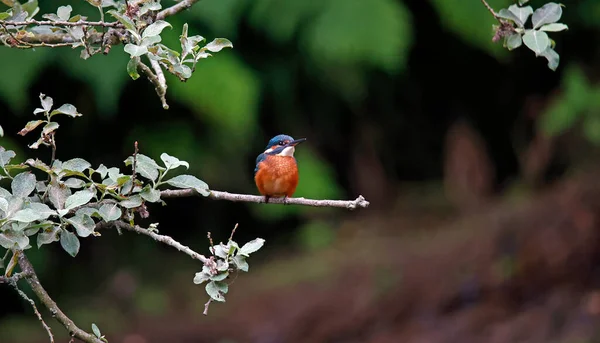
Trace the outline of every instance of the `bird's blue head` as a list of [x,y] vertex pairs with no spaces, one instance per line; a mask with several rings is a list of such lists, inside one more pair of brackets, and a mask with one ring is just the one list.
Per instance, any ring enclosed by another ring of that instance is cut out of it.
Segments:
[[307,140],[305,138],[294,140],[294,138],[288,135],[281,134],[272,138],[267,144],[266,149],[264,153],[269,154],[282,154],[287,155],[286,152],[290,151],[293,157],[294,146]]

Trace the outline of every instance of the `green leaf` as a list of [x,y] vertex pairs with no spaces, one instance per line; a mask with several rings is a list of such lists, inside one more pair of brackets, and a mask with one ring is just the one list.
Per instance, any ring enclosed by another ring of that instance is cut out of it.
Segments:
[[16,221],[25,223],[29,223],[34,222],[38,220],[45,219],[44,217],[33,210],[29,208],[25,209],[23,209],[16,212],[10,219]]
[[46,244],[49,244],[60,240],[59,236],[60,228],[61,227],[55,226],[45,229],[37,235],[37,244],[38,250],[42,245]]
[[4,214],[8,211],[8,208],[9,204],[7,199],[3,197],[0,197],[0,219],[2,219]]
[[210,274],[209,274],[205,272],[199,272],[195,274],[193,281],[196,284],[200,284],[202,283],[210,280]]
[[125,45],[124,50],[127,53],[133,58],[134,57],[138,57],[143,55],[147,53],[148,51],[147,47],[129,43]]
[[209,251],[216,256],[224,259],[227,258],[229,250],[229,246],[225,245],[224,245],[221,243],[209,248]]
[[550,41],[548,36],[545,32],[534,30],[527,30],[523,37],[523,41],[526,46],[530,49],[538,56],[547,49],[550,45]]
[[127,199],[120,202],[120,205],[125,208],[134,208],[138,207],[142,205],[142,199],[140,195],[133,195]]
[[548,60],[548,68],[552,70],[556,70],[558,66],[560,61],[560,57],[558,53],[557,53],[550,46],[540,55],[544,57]]
[[564,30],[568,30],[568,26],[564,24],[560,23],[551,23],[549,24],[543,25],[540,29],[541,31],[552,32],[559,32]]
[[76,189],[81,188],[85,186],[85,182],[83,180],[75,178],[68,178],[62,183],[66,186],[70,188],[74,188]]
[[47,192],[49,198],[51,202],[56,209],[64,209],[66,199],[71,195],[71,190],[66,186],[61,184],[57,184],[54,180],[48,187]]
[[93,219],[89,215],[85,214],[79,214],[65,220],[70,224],[76,229],[77,233],[80,237],[87,237],[92,234],[95,229],[95,223]]
[[194,189],[200,194],[207,197],[210,193],[208,185],[194,176],[190,175],[179,175],[175,177],[166,181],[166,183],[172,186],[179,188],[186,188],[184,189],[190,188]]
[[182,161],[175,157],[171,156],[166,153],[162,153],[160,156],[161,159],[167,168],[168,169],[174,169],[180,166],[185,166],[187,170],[188,168],[189,170],[189,163],[185,161]]
[[11,183],[12,195],[20,197],[26,197],[34,191],[36,183],[36,178],[32,173],[28,172],[23,172],[16,175],[13,179]]
[[562,7],[556,3],[550,2],[537,9],[533,14],[532,19],[533,28],[536,29],[546,24],[553,23],[557,22],[560,18],[562,14]]
[[0,234],[0,246],[9,249],[16,247],[20,249],[26,249],[29,244],[29,239],[22,230],[20,231],[8,230]]
[[5,150],[3,146],[2,148],[0,145],[0,167],[3,167],[9,163],[11,159],[15,157],[16,155],[14,151],[10,150]]
[[225,302],[225,299],[223,295],[224,294],[228,292],[228,287],[227,283],[220,281],[211,281],[206,285],[205,289],[207,293],[213,300],[221,302]]
[[74,193],[67,198],[65,202],[65,209],[69,210],[88,203],[94,196],[95,194],[94,192],[88,189],[84,189],[86,190],[81,190]]
[[521,29],[527,21],[529,17],[533,12],[532,6],[520,7],[515,4],[512,5],[508,7],[509,11],[515,15],[519,20],[517,23]]
[[107,222],[119,219],[121,217],[122,213],[121,209],[119,208],[117,204],[103,204],[98,211],[103,220]]
[[226,279],[229,275],[229,272],[225,271],[217,274],[210,277],[210,280],[215,281],[222,281]]
[[99,338],[103,337],[102,336],[100,331],[98,327],[95,323],[92,323],[92,330],[95,336]]
[[57,15],[60,19],[64,21],[68,21],[70,17],[70,15],[72,11],[72,7],[69,5],[65,6],[60,6],[57,11]]
[[44,126],[42,130],[43,134],[48,134],[54,131],[59,128],[59,124],[56,122],[49,122]]
[[238,254],[239,255],[234,256],[233,258],[233,262],[237,268],[237,269],[241,270],[245,272],[248,272],[249,268],[249,264],[246,261],[246,257]]
[[137,80],[140,76],[137,70],[140,60],[137,58],[132,58],[128,61],[127,66],[127,71],[130,76],[133,80]]
[[42,120],[35,120],[33,121],[29,121],[26,125],[18,134],[23,135],[23,136],[28,133],[32,131],[36,128],[41,124],[45,122]]
[[206,49],[212,52],[218,52],[225,48],[230,47],[228,48],[233,48],[233,44],[227,39],[223,38],[216,38],[205,46]]
[[167,27],[173,28],[171,24],[163,20],[158,20],[153,23],[147,27],[145,29],[142,34],[142,38],[143,38],[160,35],[163,29]]
[[509,50],[513,50],[521,46],[522,44],[522,39],[520,34],[516,33],[511,35],[506,38],[505,45]]
[[156,202],[160,201],[160,191],[156,189],[151,188],[148,184],[140,193],[140,196],[147,201],[152,202]]
[[106,176],[108,172],[108,168],[102,164],[100,164],[98,168],[94,171],[99,174],[102,179],[104,179]]
[[157,2],[151,1],[152,2],[147,2],[142,5],[139,10],[139,15],[141,16],[145,14],[149,11],[157,11],[161,9],[162,7],[160,3],[161,2]]
[[248,242],[241,247],[239,251],[239,254],[247,257],[252,253],[258,251],[264,244],[265,240],[261,238],[257,238],[253,240]]
[[76,107],[71,104],[66,103],[68,104],[64,104],[57,109],[51,112],[51,115],[62,114],[64,114],[74,118],[78,117],[83,115],[77,111]]
[[[137,154],[136,158],[137,162],[136,163],[136,173],[138,173],[142,176],[153,181],[157,179],[159,175],[159,170],[164,170],[165,168],[159,166],[154,160],[149,157],[142,154]],[[133,157],[131,156],[125,160],[125,164],[128,166],[133,163]]]
[[91,167],[91,164],[85,160],[81,158],[75,158],[70,160],[63,162],[62,167],[63,170],[69,170],[73,171],[82,172]]
[[123,24],[126,29],[132,32],[133,32],[137,33],[137,29],[134,23],[130,18],[125,15],[120,13],[117,11],[113,9],[106,12],[114,17],[122,24]]
[[60,241],[61,245],[66,252],[74,258],[77,254],[80,247],[80,243],[78,237],[73,233],[63,229],[60,234]]

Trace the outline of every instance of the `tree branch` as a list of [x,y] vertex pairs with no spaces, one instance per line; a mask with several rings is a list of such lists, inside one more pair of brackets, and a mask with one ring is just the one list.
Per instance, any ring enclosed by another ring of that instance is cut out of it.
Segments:
[[[345,208],[351,210],[358,208],[366,208],[371,204],[360,194],[359,197],[354,200],[320,200],[301,198],[288,198],[285,200],[282,198],[270,198],[268,204],[292,204],[319,207],[326,207]],[[238,194],[220,191],[210,191],[210,195],[208,197],[215,200],[225,200],[237,202],[265,203],[265,197],[261,196],[244,194]],[[179,197],[200,196],[194,189],[183,189],[181,190],[165,190],[161,191],[161,198],[174,198]]]
[[101,21],[97,22],[83,21],[72,22],[66,21],[49,21],[51,20],[41,21],[32,19],[25,21],[14,21],[0,20],[0,24],[8,27],[12,27],[33,25],[58,26],[68,27],[83,26],[97,26],[102,27],[121,28],[125,28],[121,23],[117,21],[113,22],[105,22]]
[[[155,87],[156,92],[160,99],[164,109],[168,109],[169,107],[166,101],[166,85],[165,83],[161,83],[161,79],[155,74],[150,67],[149,67],[140,60],[138,64],[138,70],[142,73],[146,75],[148,79]],[[164,75],[162,75],[162,81],[164,82]],[[161,72],[162,74],[162,69]]]
[[160,235],[152,231],[153,230],[143,228],[137,225],[133,226],[123,221],[117,221],[108,223],[102,227],[111,226],[115,226],[121,229],[132,231],[141,234],[148,236],[155,240],[155,241],[163,243],[172,247],[186,254],[194,259],[198,260],[205,264],[210,264],[211,261],[212,260],[194,251],[188,247],[183,245],[177,241],[170,237],[165,235]]
[[17,250],[14,252],[18,254],[18,262],[22,272],[29,276],[25,278],[32,290],[43,304],[47,307],[50,312],[69,332],[71,336],[88,343],[104,343],[102,340],[76,326],[74,322],[62,312],[56,303],[41,285],[33,267],[23,251]]
[[200,1],[198,0],[182,0],[182,1],[159,12],[157,16],[157,20],[163,20],[167,17],[174,15],[184,10],[189,8],[196,3]]
[[25,301],[29,302],[32,307],[35,314],[42,325],[47,332],[51,343],[54,343],[54,337],[52,333],[51,328],[46,324],[36,306],[35,302],[25,294],[22,290],[18,288],[16,281],[12,280],[10,283],[11,285]]

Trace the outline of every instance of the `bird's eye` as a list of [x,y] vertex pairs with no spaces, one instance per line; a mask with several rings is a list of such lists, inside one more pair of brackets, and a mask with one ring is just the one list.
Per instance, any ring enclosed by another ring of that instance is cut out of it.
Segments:
[[277,144],[281,145],[285,145],[285,142],[283,141],[279,141],[279,143]]

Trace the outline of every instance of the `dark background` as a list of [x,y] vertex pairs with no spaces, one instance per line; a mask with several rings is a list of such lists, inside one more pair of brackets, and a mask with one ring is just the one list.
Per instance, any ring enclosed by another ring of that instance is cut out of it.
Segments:
[[[108,232],[83,240],[80,254],[73,260],[56,244],[28,251],[42,282],[66,312],[85,330],[95,321],[111,342],[311,342],[486,341],[511,342],[521,340],[570,342],[571,337],[594,337],[595,245],[582,247],[578,242],[593,244],[596,230],[594,178],[584,176],[597,167],[595,143],[600,140],[600,89],[598,85],[600,3],[594,0],[566,1],[562,20],[570,30],[551,34],[561,58],[557,71],[548,70],[545,60],[524,47],[511,52],[492,42],[494,19],[479,1],[449,0],[330,0],[317,2],[284,0],[204,0],[169,20],[174,28],[165,30],[163,44],[177,46],[182,23],[190,23],[190,34],[229,38],[235,45],[202,62],[187,84],[168,76],[168,111],[163,110],[152,86],[143,78],[133,82],[126,73],[127,55],[117,46],[107,56],[97,55],[86,61],[71,49],[0,50],[0,123],[6,132],[0,144],[17,152],[17,161],[33,157],[49,159],[48,149],[27,150],[36,137],[17,135],[39,103],[39,92],[54,98],[54,104],[73,103],[84,116],[76,119],[61,118],[57,139],[59,160],[81,157],[91,162],[128,170],[123,163],[137,139],[142,153],[157,159],[163,151],[190,162],[189,172],[208,183],[211,189],[256,194],[252,178],[255,159],[272,136],[282,133],[309,140],[297,149],[301,180],[296,195],[320,199],[353,199],[362,193],[371,203],[369,209],[353,212],[337,209],[235,203],[198,198],[168,200],[168,206],[152,205],[147,223],[160,222],[160,231],[205,254],[208,230],[217,241],[225,241],[236,222],[238,243],[262,236],[267,245],[250,259],[250,273],[238,277],[225,304],[212,304],[208,318],[201,315],[207,297],[203,288],[192,283],[193,274],[201,268],[183,254],[131,233]],[[46,339],[29,306],[7,287],[1,287],[0,342],[40,342]],[[82,1],[72,7],[96,20],[96,10]],[[41,13],[53,12],[66,1],[42,2]],[[554,224],[567,234],[542,240]],[[66,341],[64,330],[48,317],[61,341]],[[485,248],[497,237],[502,238],[499,250]],[[512,2],[490,0],[496,11]],[[563,262],[556,265],[539,262],[551,257]],[[517,230],[516,238],[504,237],[504,230]],[[559,302],[558,310],[541,309]],[[530,1],[535,9],[546,2]]]

